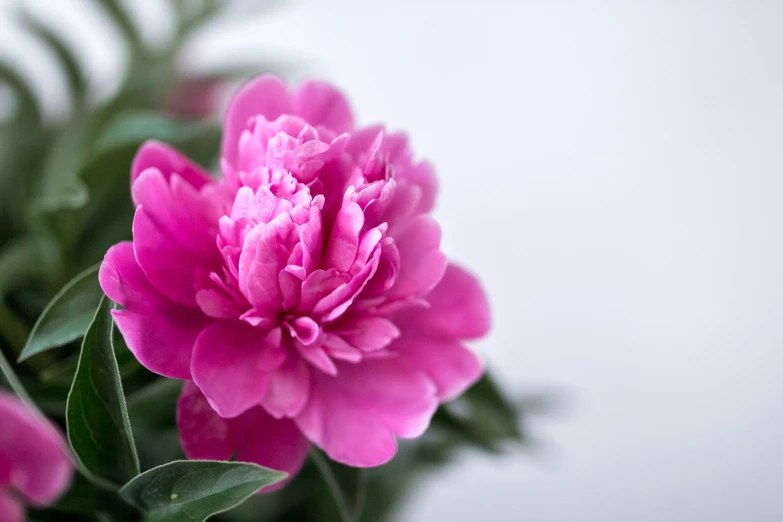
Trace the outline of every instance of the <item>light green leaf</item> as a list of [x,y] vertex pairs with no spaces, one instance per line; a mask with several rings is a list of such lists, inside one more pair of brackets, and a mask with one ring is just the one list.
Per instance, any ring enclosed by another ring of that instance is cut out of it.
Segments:
[[111,487],[125,483],[139,473],[139,464],[130,424],[119,372],[112,345],[113,325],[111,314],[111,302],[104,296],[84,338],[79,361],[66,405],[66,419],[68,440],[81,468],[89,479],[98,484]]
[[279,482],[286,477],[286,473],[271,470],[251,463],[208,461],[176,461],[152,469],[133,479],[120,490],[120,496],[146,514],[148,522],[202,522],[211,516],[228,510],[240,504],[263,487]]
[[97,278],[99,265],[95,265],[81,273],[64,286],[46,307],[36,322],[28,340],[18,360],[22,361],[34,355],[65,344],[83,336],[89,327],[95,313],[95,309],[101,301],[103,294]]

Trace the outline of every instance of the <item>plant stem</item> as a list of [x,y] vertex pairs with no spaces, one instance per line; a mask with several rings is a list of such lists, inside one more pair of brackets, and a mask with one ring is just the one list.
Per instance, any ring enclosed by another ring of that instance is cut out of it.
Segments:
[[354,522],[353,517],[348,508],[345,496],[325,457],[316,448],[311,453],[311,458],[329,489],[341,518],[343,522]]

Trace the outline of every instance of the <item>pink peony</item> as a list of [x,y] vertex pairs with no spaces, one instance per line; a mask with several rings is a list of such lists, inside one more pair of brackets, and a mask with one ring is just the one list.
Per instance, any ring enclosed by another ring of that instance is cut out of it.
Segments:
[[36,413],[31,411],[15,397],[0,390],[0,522],[17,522],[25,519],[24,502],[36,506],[45,506],[54,503],[69,486],[74,471],[68,456],[65,443],[59,431]]
[[387,462],[396,452],[396,439],[421,436],[440,402],[456,397],[481,376],[481,364],[462,341],[483,336],[489,328],[489,306],[477,280],[467,272],[449,263],[440,248],[440,228],[431,215],[438,186],[431,165],[415,161],[403,134],[387,134],[381,125],[356,129],[347,101],[333,86],[311,80],[292,92],[276,77],[262,76],[244,86],[231,102],[225,124],[222,157],[223,180],[213,179],[177,152],[160,143],[146,143],[138,153],[132,167],[132,193],[136,209],[132,241],[111,247],[99,272],[105,294],[124,307],[113,315],[131,350],[143,365],[159,374],[188,381],[179,404],[178,423],[185,453],[192,458],[248,460],[294,473],[302,465],[311,442],[335,460],[354,466],[375,466]]

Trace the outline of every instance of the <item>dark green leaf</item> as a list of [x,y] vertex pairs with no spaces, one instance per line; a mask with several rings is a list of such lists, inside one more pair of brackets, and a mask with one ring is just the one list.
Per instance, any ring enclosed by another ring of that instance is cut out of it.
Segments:
[[110,301],[104,297],[101,301],[95,316],[84,337],[79,362],[66,406],[66,419],[68,438],[82,470],[93,481],[104,486],[121,485],[139,473],[139,465],[117,364],[112,344],[113,326]]
[[230,509],[240,504],[263,487],[276,483],[285,478],[286,474],[249,463],[208,461],[176,461],[152,469],[133,479],[120,490],[120,494],[130,503],[145,513],[149,522],[201,522],[213,515]]
[[20,362],[32,356],[55,347],[61,346],[83,336],[93,319],[97,307],[103,295],[97,276],[100,265],[96,265],[78,275],[63,287],[47,306],[36,322],[28,340],[19,358]]

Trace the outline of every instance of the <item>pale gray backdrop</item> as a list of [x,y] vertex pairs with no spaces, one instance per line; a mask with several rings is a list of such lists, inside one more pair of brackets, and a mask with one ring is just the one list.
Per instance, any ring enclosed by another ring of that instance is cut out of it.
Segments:
[[[407,507],[403,522],[465,521],[534,522],[774,522],[783,520],[783,306],[783,3],[772,1],[445,1],[298,0],[258,18],[243,17],[206,33],[191,53],[194,66],[217,63],[244,54],[300,63],[300,72],[332,79],[350,93],[361,122],[383,121],[410,132],[418,153],[438,165],[442,188],[438,209],[448,253],[482,275],[494,308],[494,332],[476,347],[514,392],[553,388],[563,390],[567,406],[560,414],[535,425],[543,450],[535,456],[516,454],[504,460],[470,457],[432,480]],[[81,48],[92,65],[97,93],[111,88],[119,48],[93,23]],[[0,26],[0,54],[22,53],[46,95],[47,63],[3,22]],[[26,2],[36,11],[66,26],[89,22],[79,0],[42,0]],[[166,32],[165,13],[152,9],[145,18],[152,39]],[[53,115],[62,110],[56,94],[48,93],[46,103]],[[137,0],[133,6],[156,6],[156,0]]]

